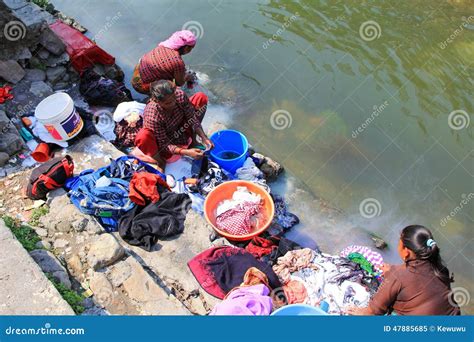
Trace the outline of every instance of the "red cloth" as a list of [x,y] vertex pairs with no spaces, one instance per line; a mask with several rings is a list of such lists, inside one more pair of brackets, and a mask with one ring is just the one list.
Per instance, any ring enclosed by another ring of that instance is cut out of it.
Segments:
[[258,214],[262,206],[258,203],[245,202],[241,206],[228,210],[216,217],[216,226],[220,229],[229,233],[233,235],[245,235],[250,233],[254,228],[252,221],[253,216]]
[[6,102],[4,101],[9,100],[13,98],[13,94],[12,94],[9,92],[13,89],[9,86],[3,86],[5,87],[0,87],[0,104]]
[[157,186],[160,185],[164,187],[169,190],[169,187],[165,181],[158,175],[146,172],[138,172],[134,173],[129,186],[129,197],[131,201],[141,206],[145,206],[150,200],[153,204],[159,201],[160,197]]
[[278,248],[278,242],[274,242],[274,241],[257,236],[253,238],[251,242],[245,247],[246,250],[257,258],[259,259],[264,256],[271,254],[273,250]]
[[79,31],[69,26],[58,20],[58,21],[50,25],[50,29],[63,41],[66,46],[66,51],[70,57],[71,63],[75,70],[80,73],[97,63],[107,65],[111,65],[115,63],[115,58],[106,52]]

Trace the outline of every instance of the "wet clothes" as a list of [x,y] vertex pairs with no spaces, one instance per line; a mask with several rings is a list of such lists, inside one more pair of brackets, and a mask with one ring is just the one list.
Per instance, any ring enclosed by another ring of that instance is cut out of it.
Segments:
[[370,302],[369,306],[375,315],[383,315],[394,311],[397,315],[460,315],[460,310],[458,306],[450,303],[456,304],[454,300],[450,285],[443,283],[434,273],[429,261],[423,260],[412,260],[403,265],[395,265],[384,275],[384,279],[379,289]]

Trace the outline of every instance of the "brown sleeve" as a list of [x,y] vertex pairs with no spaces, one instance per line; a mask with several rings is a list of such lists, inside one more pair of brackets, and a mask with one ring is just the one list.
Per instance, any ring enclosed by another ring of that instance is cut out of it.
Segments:
[[398,269],[393,269],[388,271],[384,278],[384,279],[377,292],[371,300],[369,306],[374,315],[383,315],[390,311],[390,309],[394,304],[401,289],[401,284],[399,280],[399,273]]

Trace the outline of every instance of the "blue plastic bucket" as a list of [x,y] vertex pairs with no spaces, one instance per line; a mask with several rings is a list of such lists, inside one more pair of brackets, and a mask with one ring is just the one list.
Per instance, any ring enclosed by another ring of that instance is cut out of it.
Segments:
[[328,313],[320,308],[304,304],[290,304],[292,305],[287,305],[280,308],[274,311],[271,315],[274,316],[295,316],[318,315],[328,315]]
[[243,165],[247,157],[248,149],[248,140],[243,134],[235,130],[222,130],[214,133],[210,138],[215,146],[210,152],[211,160],[217,163],[220,167],[233,174],[239,168]]

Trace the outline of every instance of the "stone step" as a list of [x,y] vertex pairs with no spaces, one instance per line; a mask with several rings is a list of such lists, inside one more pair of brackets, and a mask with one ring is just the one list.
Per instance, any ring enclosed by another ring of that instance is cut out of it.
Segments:
[[1,218],[0,220],[0,267],[1,271],[0,280],[0,315],[74,315],[74,312],[67,302],[63,299],[54,286],[47,278],[40,268],[14,236]]

